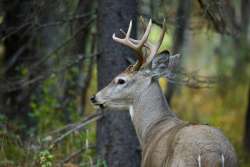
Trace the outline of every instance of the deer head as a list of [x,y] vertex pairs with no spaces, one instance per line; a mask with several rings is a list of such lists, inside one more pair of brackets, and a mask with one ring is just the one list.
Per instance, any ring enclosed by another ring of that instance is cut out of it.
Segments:
[[[138,59],[134,65],[130,65],[127,69],[114,78],[107,86],[98,92],[95,96],[91,97],[92,103],[102,108],[103,107],[119,108],[121,109],[128,108],[133,103],[134,99],[147,89],[149,85],[153,82],[158,82],[158,77],[163,75],[167,76],[169,71],[173,68],[179,58],[179,55],[170,56],[167,50],[157,55],[157,53],[162,43],[166,29],[164,20],[163,26],[157,43],[153,44],[147,40],[152,26],[152,22],[150,18],[148,25],[145,28],[145,32],[140,40],[134,39],[130,37],[132,26],[132,21],[130,21],[129,26],[127,33],[122,30],[120,31],[126,36],[123,38],[119,38],[113,33],[113,40],[134,50]],[[146,52],[149,51],[149,54]]]

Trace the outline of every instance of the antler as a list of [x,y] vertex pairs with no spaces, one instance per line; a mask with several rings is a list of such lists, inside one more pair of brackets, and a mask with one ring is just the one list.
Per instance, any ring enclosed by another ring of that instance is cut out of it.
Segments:
[[[151,29],[152,23],[151,18],[150,20],[147,27],[145,32],[141,40],[138,40],[130,38],[130,36],[132,28],[132,21],[130,21],[129,26],[127,33],[125,33],[125,38],[117,38],[115,34],[115,32],[112,37],[114,41],[115,41],[131,48],[137,52],[138,60],[135,64],[134,66],[133,64],[133,69],[134,71],[138,71],[143,64],[144,64],[145,60],[144,56],[143,58],[143,53],[142,49],[147,40]],[[121,31],[123,32],[122,29]]]
[[143,65],[144,67],[151,63],[151,62],[155,56],[156,56],[159,49],[163,41],[166,29],[165,22],[165,18],[162,24],[162,29],[160,35],[160,37],[157,43],[155,44],[153,44],[149,42],[148,41],[145,45],[146,49],[147,47],[150,51],[150,55],[146,58],[146,62]]
[[[151,28],[152,24],[151,18],[147,26],[144,34],[140,41],[132,38],[130,38],[130,36],[132,28],[132,21],[130,21],[129,27],[127,32],[126,34],[123,30],[119,30],[125,35],[125,38],[117,38],[114,33],[112,37],[113,37],[113,40],[124,45],[129,47],[136,51],[138,56],[138,60],[134,66],[133,64],[133,70],[138,71],[141,67],[142,66],[144,67],[151,63],[151,62],[156,54],[157,56],[157,53],[163,41],[166,29],[165,23],[165,19],[164,18],[163,25],[161,32],[160,37],[157,43],[155,44],[153,44],[147,41]],[[149,56],[145,57],[143,56],[143,52],[142,48],[145,47],[149,49],[150,51],[150,52]]]

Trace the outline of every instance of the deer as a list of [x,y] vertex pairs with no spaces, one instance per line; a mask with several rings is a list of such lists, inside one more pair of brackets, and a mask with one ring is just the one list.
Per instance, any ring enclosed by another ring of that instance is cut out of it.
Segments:
[[171,110],[158,82],[159,78],[164,76],[168,76],[170,70],[174,69],[178,63],[180,58],[180,54],[172,55],[167,51],[157,53],[163,41],[166,29],[165,21],[163,21],[159,39],[156,43],[149,42],[148,39],[152,25],[152,20],[150,19],[147,26],[144,26],[144,33],[141,39],[134,39],[130,37],[132,26],[132,21],[130,21],[127,32],[120,30],[126,37],[120,38],[114,33],[112,37],[115,42],[130,48],[135,51],[137,59],[134,65],[129,65],[126,69],[114,78],[109,84],[94,95],[90,99],[93,104],[101,109],[106,108],[113,108],[118,111],[126,109],[129,113],[141,147],[142,156],[141,167],[239,167],[238,162],[234,148],[228,140],[219,129],[206,125],[189,123],[178,118],[175,113]]

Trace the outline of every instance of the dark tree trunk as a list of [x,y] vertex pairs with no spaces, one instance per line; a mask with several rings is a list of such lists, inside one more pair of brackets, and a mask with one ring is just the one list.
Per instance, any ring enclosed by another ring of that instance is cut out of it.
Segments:
[[214,29],[220,33],[225,34],[229,34],[234,36],[237,37],[239,36],[239,28],[236,21],[235,16],[235,11],[230,1],[226,0],[198,0],[199,3],[206,17],[210,20],[213,25]]
[[[187,28],[191,10],[191,5],[192,1],[190,0],[184,0],[186,1],[179,0],[179,4],[176,19],[175,31],[174,38],[174,42],[172,51],[174,54],[177,53],[182,53],[182,49],[184,44],[185,38],[185,33]],[[169,104],[171,105],[171,101],[175,91],[176,87],[174,83],[170,83],[170,81],[167,86],[166,98],[167,98]]]
[[[116,43],[112,39],[112,35],[115,31],[118,35],[120,27],[125,30],[128,28],[129,20],[134,19],[134,25],[136,25],[136,20],[135,22],[137,7],[137,2],[133,0],[98,0],[98,32],[97,36],[98,38],[98,49],[100,53],[97,58],[98,72],[98,88],[100,89],[106,86],[114,77],[128,66],[126,58],[134,53],[127,48]],[[97,150],[98,158],[105,161],[109,167],[138,167],[140,160],[139,144],[128,112],[110,111],[105,111],[105,117],[97,122]]]
[[249,32],[247,32],[248,30],[250,18],[249,19],[250,13],[250,9],[249,11],[250,5],[250,0],[241,0],[241,25],[243,34],[247,34]]
[[[86,59],[86,50],[87,42],[90,38],[89,39],[90,28],[85,28],[87,29],[84,29],[79,33],[75,39],[75,44],[73,48],[73,51],[74,55],[79,56],[85,56],[79,64],[78,88],[77,92],[79,100],[79,105],[78,103],[77,109],[79,114],[82,115],[84,114],[85,101],[86,89],[88,85],[88,81],[87,83],[86,80],[87,78],[88,80],[91,73],[92,65],[90,70],[89,68],[88,70],[89,71],[85,73],[83,72],[84,66],[88,64],[84,63],[84,59]],[[76,12],[76,14],[80,15],[85,13],[89,13],[90,12],[92,8],[93,2],[92,0],[79,0]],[[88,17],[84,17],[84,18],[79,19],[75,22],[73,30],[77,32],[79,29],[79,27],[81,27],[85,25],[89,19]],[[90,60],[91,64],[93,60]],[[91,51],[93,51],[92,48]]]
[[[85,61],[84,65],[87,66],[86,72],[84,74],[80,74],[84,72],[80,71],[79,81],[79,100],[78,111],[81,116],[85,113],[85,108],[87,100],[88,100],[87,95],[87,91],[90,85],[91,80],[92,76],[93,68],[94,70],[95,56],[95,52],[94,54],[96,47],[96,34],[92,34],[91,43],[91,48],[90,52],[91,52],[89,56],[87,58],[85,55],[85,60],[87,59],[89,60]],[[87,61],[88,63],[88,64],[86,63]]]
[[[249,25],[250,17],[249,19],[250,13],[249,9],[250,7],[250,0],[242,0],[241,3],[241,21],[242,31],[241,36],[244,46],[246,46],[246,48],[245,47],[242,48],[246,50],[242,52],[245,54],[242,56],[248,57],[249,55],[248,51],[249,51],[248,47],[249,49],[249,42],[247,39],[249,27]],[[248,103],[246,111],[245,126],[244,143],[245,147],[244,147],[249,154],[250,152],[250,85],[249,83],[248,94]],[[241,63],[237,63],[240,64],[236,66],[240,66]],[[245,64],[248,65],[249,65],[249,63]],[[244,71],[244,66],[243,69]]]
[[250,86],[248,89],[248,104],[246,113],[245,124],[245,131],[244,140],[245,148],[248,153],[250,153]]
[[[22,79],[25,77],[32,79],[31,78],[35,76],[30,72],[29,65],[36,60],[35,47],[34,45],[35,41],[34,35],[30,29],[31,24],[27,24],[30,20],[28,13],[32,13],[32,1],[28,0],[24,2],[21,2],[16,0],[10,1],[6,0],[2,2],[3,7],[5,16],[4,23],[4,31],[3,36],[5,37],[4,41],[4,45],[6,50],[3,61],[4,69],[3,67],[2,73],[4,80],[18,79]],[[23,88],[19,88],[14,91],[2,90],[7,92],[0,94],[1,104],[1,112],[5,114],[9,122],[14,120],[18,123],[14,128],[8,130],[15,130],[19,135],[25,136],[34,124],[30,115],[31,110],[30,105],[30,101],[31,95],[34,89],[34,86],[27,86]],[[28,74],[23,74],[23,71],[28,71]],[[13,127],[12,125],[9,127]],[[4,86],[8,87],[7,85]]]
[[234,65],[233,71],[234,83],[237,83],[235,84],[240,85],[246,81],[246,77],[249,76],[247,72],[247,68],[249,64],[248,58],[249,56],[249,44],[248,35],[250,11],[249,12],[250,4],[250,0],[241,0],[241,19],[239,31],[237,36],[233,35],[232,36],[232,37],[234,41],[234,49],[239,51],[239,54],[234,57],[235,62]]

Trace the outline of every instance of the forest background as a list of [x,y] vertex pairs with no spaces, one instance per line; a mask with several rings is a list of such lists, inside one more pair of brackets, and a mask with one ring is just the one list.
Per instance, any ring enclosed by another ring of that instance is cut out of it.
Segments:
[[173,111],[182,119],[194,123],[208,124],[221,129],[235,147],[241,167],[250,167],[250,68],[249,64],[250,42],[249,24],[250,12],[250,0],[118,0],[24,0],[0,0],[0,167],[29,166],[40,166],[44,167],[59,166],[81,166],[85,167],[100,166],[116,167],[120,166],[137,167],[140,161],[140,148],[133,128],[128,113],[115,113],[110,111],[103,113],[97,110],[90,104],[89,97],[99,89],[103,87],[116,75],[134,61],[133,52],[129,49],[113,42],[111,37],[114,32],[122,36],[119,32],[120,28],[126,30],[130,19],[136,25],[133,30],[133,35],[138,37],[142,33],[141,18],[147,20],[152,17],[154,25],[149,38],[153,41],[157,40],[163,18],[166,18],[167,32],[160,50],[168,49],[172,54],[178,53],[182,55],[181,64],[176,73],[178,80],[170,82],[164,78],[160,79],[161,86]]

